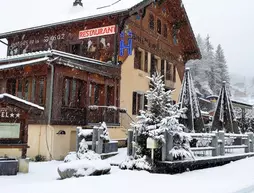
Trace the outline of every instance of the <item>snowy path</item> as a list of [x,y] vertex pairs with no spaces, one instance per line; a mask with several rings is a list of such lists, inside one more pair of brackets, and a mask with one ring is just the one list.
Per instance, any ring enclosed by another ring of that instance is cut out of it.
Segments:
[[[0,192],[21,193],[59,193],[82,192],[102,193],[100,192],[116,193],[142,192],[151,193],[157,192],[188,193],[252,193],[254,181],[254,158],[248,158],[224,166],[184,173],[176,175],[150,174],[148,172],[128,171],[120,171],[117,167],[113,167],[110,175],[108,175],[93,177],[75,178],[63,180],[58,180],[57,166],[62,162],[55,161],[40,163],[30,163],[30,173],[26,174],[19,174],[16,176],[0,176]],[[122,150],[117,157],[109,159],[110,162],[115,161],[119,161],[125,154],[124,150]]]

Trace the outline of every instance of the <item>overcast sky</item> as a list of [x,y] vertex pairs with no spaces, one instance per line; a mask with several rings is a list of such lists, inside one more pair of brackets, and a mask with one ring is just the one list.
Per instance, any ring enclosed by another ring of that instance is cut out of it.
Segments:
[[[195,34],[200,33],[204,38],[208,33],[211,37],[211,41],[215,47],[219,44],[221,44],[224,50],[230,72],[248,76],[254,76],[254,71],[253,60],[252,56],[254,56],[254,0],[183,0],[184,4]],[[0,43],[0,57],[1,57],[6,55],[6,47]],[[30,9],[25,5],[23,9]],[[15,12],[10,15],[15,17]],[[1,26],[0,31],[1,33]]]
[[211,37],[211,41],[215,47],[219,44],[221,44],[224,50],[230,72],[248,76],[254,76],[254,64],[253,60],[254,52],[254,0],[183,0],[183,2],[193,28],[195,34],[199,33],[205,37],[208,33]]

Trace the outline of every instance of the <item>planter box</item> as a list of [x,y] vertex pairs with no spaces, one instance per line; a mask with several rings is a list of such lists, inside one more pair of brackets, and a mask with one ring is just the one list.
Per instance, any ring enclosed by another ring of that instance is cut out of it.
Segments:
[[110,141],[108,142],[103,144],[103,153],[107,153],[118,152],[118,141]]
[[0,176],[3,175],[17,175],[18,169],[18,160],[14,159],[6,158],[0,158]]

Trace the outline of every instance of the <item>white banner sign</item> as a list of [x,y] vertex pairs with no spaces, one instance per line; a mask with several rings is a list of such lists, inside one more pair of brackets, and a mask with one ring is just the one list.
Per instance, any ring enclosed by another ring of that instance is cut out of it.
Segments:
[[0,123],[0,139],[3,138],[19,138],[20,136],[20,123]]
[[82,39],[94,37],[108,35],[115,34],[116,32],[116,26],[114,25],[110,26],[108,26],[97,28],[96,28],[80,31],[79,34],[79,39]]

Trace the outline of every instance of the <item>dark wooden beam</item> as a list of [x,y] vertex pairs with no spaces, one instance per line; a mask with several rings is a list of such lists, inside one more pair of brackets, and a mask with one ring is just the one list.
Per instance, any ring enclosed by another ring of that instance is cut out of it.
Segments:
[[8,44],[1,40],[0,41],[0,42],[7,46],[8,46]]

